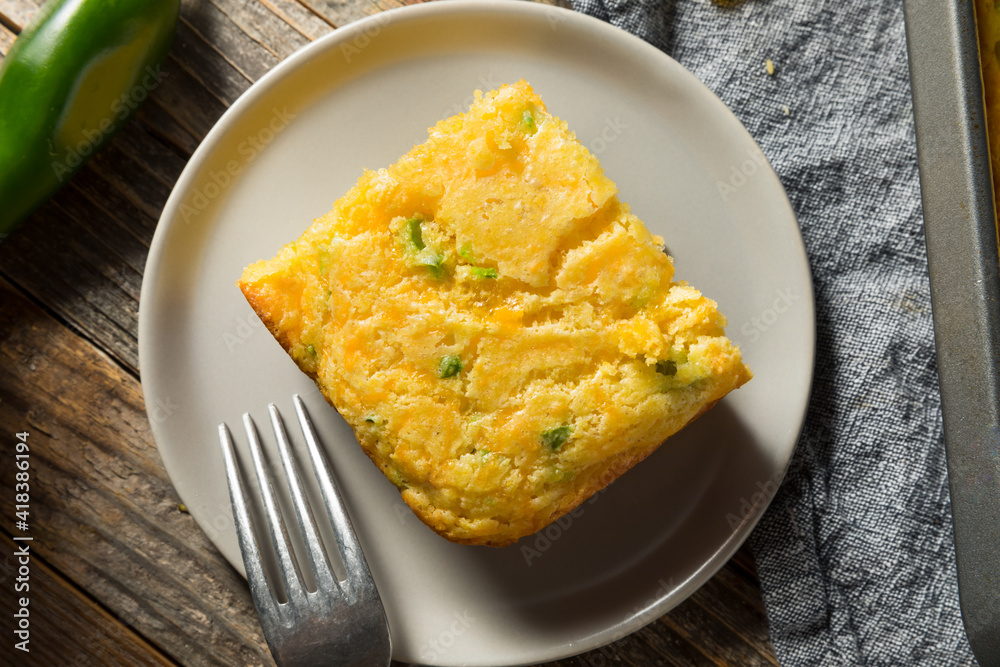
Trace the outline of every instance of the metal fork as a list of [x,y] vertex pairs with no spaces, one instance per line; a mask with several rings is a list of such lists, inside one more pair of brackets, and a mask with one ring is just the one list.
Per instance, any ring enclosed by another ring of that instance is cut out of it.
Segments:
[[225,423],[220,424],[219,431],[239,542],[250,588],[264,634],[276,663],[283,666],[338,665],[386,666],[391,660],[391,645],[387,620],[379,594],[329,467],[322,452],[312,422],[300,397],[295,394],[294,402],[327,513],[347,575],[343,581],[337,579],[319,536],[313,514],[303,491],[298,467],[291,453],[288,438],[279,412],[274,404],[269,404],[269,412],[297,519],[316,581],[316,591],[307,590],[290,546],[284,521],[278,509],[270,474],[265,465],[256,426],[248,413],[243,418],[271,542],[277,557],[277,568],[287,601],[281,602],[269,584],[262,563],[260,541],[249,516],[247,492],[237,464],[232,437]]

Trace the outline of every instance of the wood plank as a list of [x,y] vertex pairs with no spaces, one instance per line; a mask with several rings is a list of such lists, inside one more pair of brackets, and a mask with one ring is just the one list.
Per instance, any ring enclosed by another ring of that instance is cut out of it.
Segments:
[[[121,363],[136,373],[137,361],[137,310],[142,267],[159,214],[187,158],[176,150],[192,151],[227,107],[251,83],[202,39],[182,25],[178,30],[179,39],[163,71],[163,79],[148,102],[139,109],[144,122],[164,121],[156,128],[172,138],[167,145],[139,124],[131,123],[102,151],[65,188],[0,247],[0,264],[5,275],[55,311],[88,338],[101,344]],[[190,75],[192,67],[206,77],[215,72],[210,84]],[[133,269],[130,279],[123,279],[125,267]],[[227,90],[222,81],[237,82]],[[195,52],[215,65],[196,59]],[[240,32],[229,23],[225,30]],[[226,18],[216,10],[215,19]],[[291,27],[286,29],[304,41]],[[10,42],[14,35],[6,30]]]
[[737,551],[731,560],[733,564],[742,568],[752,580],[759,583],[759,581],[756,570],[756,566],[752,551],[749,544],[745,542]]
[[[422,3],[430,0],[299,0],[302,5],[334,26],[342,26],[354,21],[391,9]],[[544,4],[565,7],[570,7],[569,0],[532,0]]]
[[695,645],[714,662],[721,665],[738,665],[742,667],[773,667],[778,664],[770,655],[766,656],[739,634],[735,632],[710,613],[692,597],[682,603],[671,612],[657,622],[670,628]]
[[660,662],[690,667],[714,667],[714,664],[695,644],[661,623],[654,623],[637,632],[637,637],[649,645],[659,656],[663,656]]
[[0,61],[2,61],[3,55],[4,57],[13,44],[17,36],[17,35],[5,26],[0,23]]
[[[137,373],[137,311],[142,269],[159,214],[186,160],[139,125],[131,122],[105,149],[95,156],[61,191],[0,246],[0,272],[49,307],[88,338],[97,342],[124,366]],[[165,95],[167,99],[159,108],[172,107],[171,119],[183,117],[194,132],[207,131],[226,107],[210,99],[206,105],[205,85],[187,76],[183,68],[164,69],[165,77],[152,96]],[[184,128],[189,148],[195,136]],[[172,104],[172,99],[184,99],[184,104]],[[175,133],[181,125],[174,124],[169,131]]]
[[[164,143],[137,123],[131,123],[54,197],[0,246],[0,271],[79,330],[84,336],[99,343],[124,366],[137,373],[137,311],[142,269],[159,214],[186,160],[173,146]],[[156,104],[156,109],[172,108],[171,123],[165,133],[174,135],[192,151],[197,144],[196,132],[207,132],[226,107],[206,94],[203,84],[193,79],[180,67],[167,64],[162,82],[141,110]]]
[[[612,643],[573,657],[543,664],[535,667],[601,667],[605,666],[626,667],[646,667],[653,665],[668,667],[710,667],[711,663],[702,656],[700,661],[692,660],[685,653],[683,647],[675,646],[673,642],[681,639],[669,631],[643,629]],[[654,632],[659,637],[650,637]]]
[[[218,53],[223,59],[240,72],[249,80],[256,80],[281,60],[270,47],[265,45],[246,32],[213,2],[198,0],[182,0],[180,24],[195,32],[207,47]],[[283,24],[286,36],[296,35],[299,39],[304,39],[287,24]],[[247,19],[245,11],[242,18]]]
[[154,97],[138,108],[134,121],[142,124],[145,130],[167,148],[171,149],[176,155],[186,162],[197,148],[201,140],[201,136],[196,136],[184,126],[179,123],[162,105],[159,99]]
[[178,124],[199,141],[208,133],[229,106],[210,92],[203,82],[191,74],[175,53],[173,46],[163,66],[164,78],[154,92],[150,101],[158,103],[174,120]]
[[[107,148],[92,159],[53,199],[29,217],[25,224],[0,245],[0,271],[90,338],[96,341],[133,373],[137,373],[137,313],[143,270],[149,246],[161,210],[170,192],[170,185],[183,168],[183,161],[135,124],[130,124]],[[143,155],[142,161],[131,159],[122,149]]]
[[164,152],[171,156],[145,160],[138,154],[143,151],[136,140],[140,138],[149,139],[150,146],[164,147],[146,134],[133,127],[124,137],[119,137],[91,159],[87,166],[93,173],[108,182],[137,208],[142,211],[145,218],[154,223],[140,233],[145,242],[150,240],[161,212],[183,167],[184,163],[176,158],[169,150]]
[[740,552],[738,552],[720,572],[717,576],[723,584],[738,594],[755,610],[763,615],[765,609],[761,594],[759,581],[755,575],[750,578],[739,561]]
[[[7,590],[0,598],[0,613],[9,629],[0,645],[0,660],[5,664],[28,664],[45,665],[78,665],[97,664],[165,667],[176,664],[109,612],[98,605],[52,568],[31,548],[31,542],[16,542],[6,533],[0,532],[0,547],[4,555],[0,564],[0,579]],[[15,644],[23,640],[12,633],[14,613],[21,613],[20,598],[27,599],[28,626],[28,654],[16,648]],[[19,572],[20,556],[14,557],[15,550],[29,544],[28,573],[25,578]],[[27,590],[14,591],[14,581],[24,578],[19,583],[28,586]]]
[[253,78],[222,57],[185,19],[178,23],[170,53],[170,59],[174,60],[189,75],[190,79],[199,83],[208,95],[215,98],[227,108],[253,83]]
[[303,34],[279,14],[272,10],[267,4],[257,1],[248,2],[244,0],[211,0],[213,5],[247,36],[269,52],[279,62],[312,40]]
[[[125,207],[114,215],[96,205],[93,200],[83,195],[82,186],[92,196],[107,188],[88,166],[50,201],[37,210],[25,223],[0,245],[0,273],[19,285],[90,339],[99,342],[119,363],[135,372],[137,368],[137,316],[143,269],[155,220],[143,222],[143,215],[124,220],[119,217],[129,214]],[[114,205],[115,199],[104,200]]]
[[779,665],[769,641],[767,619],[763,608],[748,600],[727,584],[727,580],[733,579],[732,568],[725,568],[691,596],[690,600],[713,616],[714,622],[725,626],[742,642],[751,647],[772,665]]
[[[87,166],[76,175],[66,187],[77,191],[88,203],[101,211],[100,215],[109,217],[107,224],[101,224],[105,239],[115,252],[126,258],[141,274],[158,217],[158,210],[163,206],[163,199],[137,205],[134,201],[134,190],[130,188],[120,189],[116,184],[118,176],[105,174],[98,166],[106,163],[102,161]],[[70,208],[70,204],[63,201],[63,194],[58,194],[56,200],[63,209]],[[82,217],[83,213],[71,209],[73,217]],[[110,152],[106,159],[119,157]]]
[[[271,664],[244,580],[228,565],[189,515],[178,511],[178,499],[162,467],[151,437],[138,381],[93,347],[14,291],[8,283],[0,281],[0,422],[12,432],[29,431],[31,471],[31,529],[36,553],[176,661],[191,665]],[[13,517],[14,467],[0,466],[0,514]]]
[[137,299],[129,293],[139,281],[138,277],[129,278],[127,264],[106,251],[107,247],[97,231],[107,218],[99,215],[83,224],[74,218],[75,213],[61,209],[60,202],[75,202],[80,195],[71,188],[65,188],[57,197],[40,208],[0,245],[0,274],[22,286],[37,299],[45,304],[85,336],[102,344],[124,365],[134,367],[137,357],[136,318]]
[[45,0],[0,0],[0,13],[8,23],[17,26],[18,30],[23,29],[42,5]]
[[[114,306],[106,310],[123,329],[129,330],[137,312],[136,308],[141,286],[142,271],[148,247],[141,234],[133,234],[128,220],[120,220],[96,203],[92,193],[99,192],[97,185],[104,186],[104,182],[92,183],[96,179],[94,170],[81,171],[81,179],[68,185],[52,205],[60,214],[60,224],[65,226],[61,237],[73,244],[74,254],[70,261],[77,260],[86,264],[101,276],[100,286],[105,287],[114,298]],[[59,260],[61,252],[53,252],[52,243],[40,252]],[[44,264],[44,254],[40,254],[37,259]],[[63,278],[69,280],[70,276],[65,271]]]
[[338,27],[359,19],[378,13],[383,10],[373,0],[300,0],[301,4],[308,8],[317,15],[322,17],[331,24]]
[[[146,172],[169,191],[185,167],[190,153],[178,154],[175,147],[162,141],[149,131],[148,125],[143,122],[136,122],[133,118],[115,137],[109,146],[120,153],[136,168]],[[153,209],[157,216],[163,203]],[[143,104],[138,109],[155,106],[151,104]]]
[[283,20],[309,39],[313,40],[333,30],[335,26],[325,19],[295,0],[258,0]]

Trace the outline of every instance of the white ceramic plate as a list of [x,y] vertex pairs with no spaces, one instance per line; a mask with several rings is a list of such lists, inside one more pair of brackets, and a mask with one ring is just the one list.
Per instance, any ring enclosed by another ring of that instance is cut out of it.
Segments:
[[[707,88],[665,54],[616,28],[568,10],[517,2],[448,2],[395,10],[343,27],[285,60],[234,103],[191,158],[164,210],[147,263],[141,299],[139,338],[143,387],[154,436],[168,472],[191,513],[230,562],[242,571],[216,434],[221,420],[237,427],[244,410],[262,415],[271,400],[291,416],[291,394],[303,393],[344,483],[348,502],[387,607],[396,659],[438,665],[506,665],[538,662],[582,652],[628,634],[674,607],[716,572],[747,537],[783,475],[803,419],[813,366],[814,316],[810,275],[794,215],[776,177],[741,124]],[[678,274],[717,300],[756,377],[607,490],[543,532],[504,549],[451,545],[420,524],[357,446],[349,429],[265,331],[234,284],[244,266],[293,239],[356,181],[363,168],[386,167],[416,143],[437,120],[467,108],[474,91],[525,78],[600,160],[635,212],[666,241]]]

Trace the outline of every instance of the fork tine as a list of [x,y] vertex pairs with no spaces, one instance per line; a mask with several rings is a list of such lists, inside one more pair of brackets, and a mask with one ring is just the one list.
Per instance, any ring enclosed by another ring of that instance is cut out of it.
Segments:
[[337,580],[327,559],[327,555],[319,535],[313,514],[303,491],[299,467],[291,453],[291,449],[283,421],[275,404],[271,403],[268,408],[273,429],[275,433],[282,462],[293,503],[298,524],[304,538],[307,552],[316,580],[318,590],[332,590],[338,586]]
[[374,586],[370,571],[345,506],[341,493],[333,481],[333,475],[324,455],[320,449],[317,436],[310,417],[300,396],[296,394],[293,398],[295,407],[319,484],[322,499],[336,536],[338,549],[349,577],[342,586],[346,589],[352,589],[356,592],[355,586]]
[[[248,488],[238,465],[232,435],[224,422],[219,429],[239,542],[250,588],[267,643],[277,665],[390,665],[392,644],[386,613],[340,495],[319,445],[319,440],[302,399],[294,395],[296,410],[319,483],[324,505],[347,571],[347,579],[338,582],[330,565],[329,552],[324,548],[315,520],[321,510],[307,500],[302,487],[300,465],[292,455],[292,447],[280,413],[272,403],[269,412],[296,515],[316,577],[317,590],[311,593],[306,589],[299,563],[287,538],[286,525],[277,506],[271,472],[265,465],[257,427],[249,414],[242,415],[258,489]],[[255,491],[260,494],[273,550],[278,559],[278,576],[266,577],[260,556],[266,548],[262,540],[263,528],[258,520],[256,527],[250,516],[250,499]],[[279,602],[277,590],[279,577],[285,589],[287,602]]]
[[263,502],[271,542],[278,556],[278,565],[279,575],[288,600],[299,599],[305,594],[296,564],[290,550],[287,532],[284,521],[278,508],[270,474],[264,462],[256,425],[247,412],[243,415],[244,427],[250,444],[251,456]]
[[242,477],[236,462],[234,447],[231,434],[226,424],[219,424],[219,434],[232,506],[234,511],[234,519],[239,543],[247,576],[259,614],[274,614],[277,600],[271,595],[258,595],[257,592],[267,591],[268,587],[262,564],[261,555],[249,515],[246,493]]

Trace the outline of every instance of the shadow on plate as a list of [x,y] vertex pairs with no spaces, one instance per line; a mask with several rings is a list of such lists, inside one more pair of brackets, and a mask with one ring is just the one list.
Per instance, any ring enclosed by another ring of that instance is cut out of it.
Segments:
[[550,526],[506,548],[468,547],[468,556],[495,588],[495,605],[522,617],[534,627],[612,627],[639,614],[650,614],[649,621],[678,603],[725,563],[743,539],[733,540],[743,524],[761,513],[777,488],[781,473],[731,408],[722,402],[710,413],[667,441],[660,449],[602,491]]

